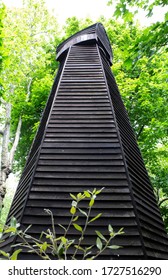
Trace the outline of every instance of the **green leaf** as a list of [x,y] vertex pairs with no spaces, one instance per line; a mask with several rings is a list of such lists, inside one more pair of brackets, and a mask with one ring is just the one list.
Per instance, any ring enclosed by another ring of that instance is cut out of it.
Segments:
[[[43,230],[40,235],[39,240],[41,240],[44,234],[46,236],[47,235]],[[25,232],[24,231],[24,233],[25,233]]]
[[78,209],[81,213],[87,217],[87,213],[79,208]]
[[128,71],[132,66],[133,60],[130,58],[128,58],[124,61],[123,65]]
[[58,247],[58,251],[59,255],[62,255],[64,251],[64,247],[63,249],[64,244],[61,242]]
[[61,238],[62,243],[65,244],[67,243],[67,239],[63,236]]
[[115,245],[111,245],[106,247],[108,247],[108,248],[116,250],[115,249],[123,248],[120,246]]
[[94,198],[92,198],[89,203],[89,207],[92,207],[93,206],[95,201]]
[[76,209],[73,205],[70,210],[70,212],[73,216],[76,212]]
[[81,232],[83,231],[82,227],[77,224],[73,223],[73,225],[75,228],[77,230]]
[[53,240],[56,242],[60,240],[61,240],[61,236],[55,239]]
[[103,240],[107,242],[107,240],[99,231],[95,231],[98,236]]
[[9,253],[4,252],[6,251],[0,250],[0,254],[4,256],[5,257],[9,258]]
[[78,220],[79,216],[75,216],[77,217],[74,217],[73,221],[72,219],[73,222]]
[[107,3],[108,7],[109,6],[113,4],[113,1],[111,0],[109,0]]
[[76,196],[70,193],[70,196],[75,200],[78,198],[74,197]]
[[97,236],[96,243],[97,248],[101,251],[103,246],[101,239],[98,237]]
[[47,239],[50,239],[52,236],[48,234],[46,236]]
[[94,221],[100,217],[101,217],[102,213],[99,213],[98,215],[91,219],[88,223],[88,224]]
[[92,192],[92,194],[95,194],[97,190],[95,187]]
[[80,199],[82,195],[82,193],[78,193],[77,196],[78,199]]
[[123,229],[125,228],[121,228],[118,232],[118,234],[123,234],[124,233]]
[[165,21],[168,21],[168,11],[165,15]]
[[8,228],[3,232],[8,233],[12,232],[10,233],[16,233],[17,231],[18,230],[14,227],[10,227]]
[[85,251],[87,251],[93,248],[95,246],[93,245],[90,246],[86,248],[85,247]]
[[20,227],[20,223],[16,223],[16,228],[19,228]]
[[114,231],[111,225],[109,223],[108,228],[108,229],[110,233],[114,232]]
[[0,233],[2,233],[4,229],[4,228],[1,224],[0,226]]
[[12,217],[10,223],[11,228],[12,227],[16,227],[17,221],[15,217]]
[[94,256],[90,257],[92,258],[88,258],[85,260],[93,260],[94,258]]
[[111,232],[110,235],[111,237],[115,237],[116,235],[116,233],[115,232]]
[[31,235],[27,235],[26,233],[25,238],[30,239],[32,239],[32,236]]
[[87,256],[93,252],[91,251],[87,252],[85,255],[85,259],[86,257]]
[[104,188],[105,187],[101,188],[101,189],[96,191],[95,193],[96,195],[101,193]]
[[44,242],[41,247],[42,250],[45,251],[46,251],[46,250],[48,246],[47,242]]
[[91,196],[91,195],[88,191],[84,191],[84,195],[88,198],[92,197]]
[[17,260],[18,255],[22,250],[23,249],[19,249],[17,250],[11,255],[10,260]]
[[80,246],[76,245],[74,245],[75,248],[84,252],[86,250]]
[[75,241],[76,240],[68,240],[67,244],[66,245],[67,250]]

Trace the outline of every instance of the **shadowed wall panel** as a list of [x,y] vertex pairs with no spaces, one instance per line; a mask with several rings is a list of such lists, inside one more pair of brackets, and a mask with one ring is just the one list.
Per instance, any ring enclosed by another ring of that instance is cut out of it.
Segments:
[[[95,244],[95,229],[106,235],[108,223],[112,225],[116,231],[124,226],[125,234],[117,237],[114,243],[123,247],[117,250],[106,250],[100,258],[105,259],[168,259],[168,240],[151,185],[124,106],[122,101],[114,78],[110,68],[112,60],[112,51],[106,34],[102,25],[98,23],[74,35],[61,44],[57,50],[60,67],[41,121],[40,127],[31,149],[25,169],[23,173],[11,207],[7,224],[14,215],[24,228],[31,224],[29,231],[35,237],[39,236],[42,230],[46,230],[50,225],[50,220],[43,208],[49,208],[54,214],[57,234],[61,234],[61,230],[57,225],[67,226],[70,216],[71,199],[69,193],[77,193],[89,189],[105,187],[102,193],[98,196],[92,212],[92,217],[102,212],[102,217],[89,225],[84,244],[89,245]],[[9,238],[2,246],[9,250],[10,246],[19,242],[18,238]],[[72,228],[69,233],[69,239],[78,239],[78,231]],[[36,255],[30,255],[23,251],[20,255],[20,259],[35,259]],[[80,216],[79,221],[80,225],[84,225],[84,217]],[[84,201],[82,206],[84,210],[86,206]],[[72,252],[70,250],[69,259]]]

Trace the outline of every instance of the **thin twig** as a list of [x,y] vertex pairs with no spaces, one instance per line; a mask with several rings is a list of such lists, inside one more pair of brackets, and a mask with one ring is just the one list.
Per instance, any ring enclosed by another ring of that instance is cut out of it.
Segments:
[[85,232],[88,225],[89,217],[90,217],[91,209],[93,207],[89,207],[88,213],[86,219],[84,229],[82,231],[81,238],[80,236],[79,241],[75,251],[72,257],[72,259],[75,259],[75,257],[78,251],[82,241],[84,237]]

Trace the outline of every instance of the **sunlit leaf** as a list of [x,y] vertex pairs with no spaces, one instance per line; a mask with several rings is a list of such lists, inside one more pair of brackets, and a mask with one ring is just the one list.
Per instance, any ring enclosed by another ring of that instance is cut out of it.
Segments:
[[94,204],[95,200],[92,198],[89,203],[89,207],[92,207]]
[[73,207],[71,207],[70,212],[73,216],[76,212],[76,209],[73,205]]
[[46,250],[48,246],[47,242],[44,242],[41,247],[42,250],[45,251],[46,251]]
[[97,189],[95,193],[96,195],[101,193],[104,188],[104,187],[98,190]]
[[78,220],[79,216],[75,216],[72,221],[73,221],[73,222]]
[[23,249],[19,249],[15,251],[10,258],[12,260],[17,260],[18,256],[18,255],[22,250]]
[[82,246],[74,245],[75,248],[84,252],[85,251],[84,248],[80,247]]
[[88,223],[88,224],[96,220],[102,216],[102,213],[99,213],[98,215],[91,219]]
[[61,238],[62,243],[65,244],[67,243],[67,239],[63,236]]
[[9,253],[4,252],[6,251],[0,250],[0,254],[3,255],[3,256],[8,258],[9,257]]
[[73,223],[73,225],[75,228],[77,230],[81,232],[83,231],[82,227],[77,224]]
[[112,245],[108,246],[108,248],[116,250],[114,249],[118,249],[122,247],[120,246],[115,245]]
[[92,197],[91,196],[91,195],[88,191],[84,191],[85,196],[88,198]]
[[101,240],[98,236],[96,240],[96,245],[99,250],[101,250],[103,246],[103,245]]
[[95,231],[96,233],[102,240],[107,241],[107,240],[99,231]]
[[70,193],[70,195],[75,201],[76,199],[75,195],[74,195]]
[[87,217],[87,213],[81,209],[79,207],[78,209],[81,213]]
[[108,229],[110,233],[114,232],[114,231],[111,225],[109,223],[108,228]]

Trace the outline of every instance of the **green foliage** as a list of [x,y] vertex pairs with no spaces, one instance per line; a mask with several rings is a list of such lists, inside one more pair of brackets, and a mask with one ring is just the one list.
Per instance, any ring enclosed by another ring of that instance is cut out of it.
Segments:
[[153,15],[153,10],[154,8],[159,6],[164,7],[168,4],[168,1],[166,0],[128,0],[108,0],[107,4],[110,6],[110,5],[115,4],[115,13],[114,13],[117,17],[122,16],[127,16],[127,13],[130,13],[130,7],[136,8],[135,12],[131,12],[133,14],[137,13],[137,8],[140,8],[146,11],[146,15],[149,17]]
[[78,18],[74,16],[74,17],[69,18],[67,19],[65,24],[63,28],[65,32],[65,34],[62,39],[62,41],[63,41],[73,35],[77,32],[93,24],[93,21],[92,20],[88,18],[84,19],[78,19]]
[[4,199],[3,203],[3,207],[1,211],[0,212],[0,223],[2,226],[2,228],[5,223],[7,218],[7,214],[8,215],[12,200],[13,200],[13,197],[15,192],[15,188],[9,188],[8,186],[7,191],[7,192]]
[[[37,254],[41,259],[48,260],[53,259],[66,260],[68,251],[71,247],[74,249],[70,259],[76,260],[78,251],[81,251],[83,256],[82,259],[84,260],[86,259],[91,260],[96,259],[100,255],[107,249],[119,249],[121,246],[113,245],[111,243],[113,238],[118,235],[124,234],[123,229],[121,229],[117,232],[114,231],[111,225],[108,225],[108,237],[103,236],[100,232],[96,230],[96,244],[88,247],[84,247],[82,243],[86,235],[86,230],[88,226],[102,215],[102,213],[100,213],[90,220],[91,211],[93,206],[93,202],[96,199],[97,195],[101,193],[103,189],[97,190],[96,188],[92,191],[89,190],[82,193],[78,193],[75,197],[74,193],[69,195],[73,198],[70,210],[71,217],[67,228],[61,225],[57,225],[65,232],[61,236],[57,236],[56,232],[55,227],[54,217],[52,211],[48,209],[44,209],[46,213],[50,216],[51,220],[52,230],[48,229],[46,232],[42,232],[39,239],[35,238],[27,233],[28,231],[31,226],[30,226],[24,231],[20,229],[20,224],[18,224],[15,218],[11,219],[10,226],[6,226],[3,233],[7,233],[11,235],[17,235],[23,241],[15,246],[20,247],[20,249],[15,250],[12,255],[3,251],[0,251],[0,254],[5,258],[13,260],[17,259],[18,255],[22,250],[22,248],[27,248],[28,252]],[[68,238],[69,231],[72,226],[80,233],[78,240],[72,240]],[[87,212],[83,211],[79,206],[80,202],[87,199],[88,203]],[[75,222],[78,220],[80,214],[85,215],[85,223],[82,228],[79,223]]]
[[[2,66],[3,56],[2,52],[4,51],[2,51],[3,45],[3,22],[5,15],[5,7],[3,3],[1,1],[0,3],[0,73],[2,70]],[[0,81],[0,96],[2,95],[2,91],[1,78]]]
[[29,148],[34,137],[36,125],[39,120],[43,110],[52,85],[56,69],[58,64],[54,62],[55,60],[55,45],[58,41],[59,35],[57,21],[46,9],[44,1],[30,0],[25,0],[22,8],[17,8],[7,9],[3,28],[4,32],[3,57],[4,57],[3,64],[2,78],[3,92],[3,99],[7,102],[12,104],[11,132],[10,143],[8,144],[12,145],[14,139],[19,118],[22,117],[22,128],[20,141],[15,158],[18,168],[23,167]]

